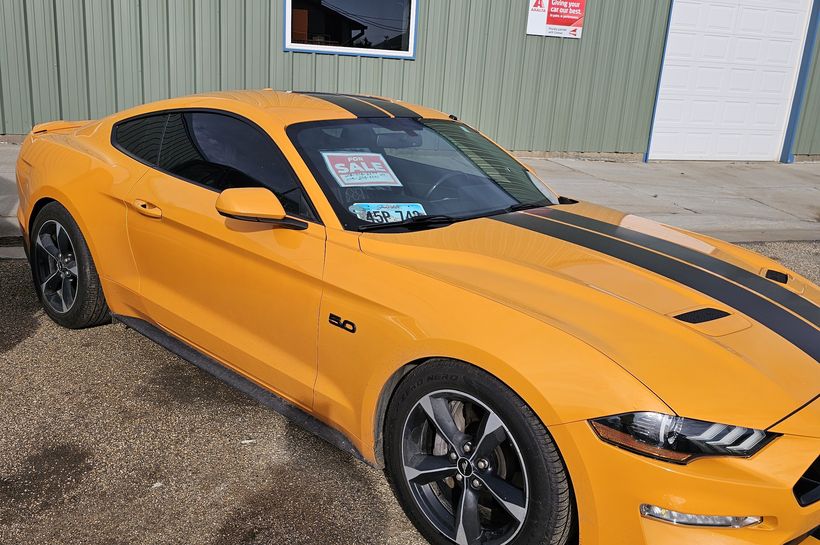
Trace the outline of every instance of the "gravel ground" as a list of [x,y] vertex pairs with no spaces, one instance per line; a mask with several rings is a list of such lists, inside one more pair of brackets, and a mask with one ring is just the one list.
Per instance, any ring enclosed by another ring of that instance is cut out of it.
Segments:
[[[33,293],[27,267],[24,261],[0,261],[0,458],[0,544],[46,544],[275,544],[425,544],[405,519],[381,473],[344,454],[119,324],[76,332],[59,328],[42,313]],[[820,243],[816,242],[747,244],[746,246],[776,258],[817,282],[820,277]]]
[[58,327],[39,309],[25,261],[0,261],[0,536],[2,545],[47,544],[277,544],[424,544],[395,501],[381,471],[376,470],[316,438],[121,324],[73,332]]
[[786,266],[811,280],[816,284],[820,283],[820,241],[812,242],[762,242],[742,243],[738,245],[765,255],[782,263]]

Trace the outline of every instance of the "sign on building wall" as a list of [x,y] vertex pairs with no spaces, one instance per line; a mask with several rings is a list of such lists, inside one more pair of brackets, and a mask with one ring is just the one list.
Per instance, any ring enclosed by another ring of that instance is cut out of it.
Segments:
[[529,0],[529,13],[527,29],[527,34],[532,35],[569,38],[581,38],[583,27],[586,0]]

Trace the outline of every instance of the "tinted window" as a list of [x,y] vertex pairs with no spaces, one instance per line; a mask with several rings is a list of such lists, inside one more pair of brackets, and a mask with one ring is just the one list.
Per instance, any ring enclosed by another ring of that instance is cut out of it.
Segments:
[[155,165],[157,161],[167,114],[162,114],[154,116],[144,117],[120,123],[116,126],[114,138],[116,146],[145,162]]
[[277,194],[287,213],[310,219],[314,218],[301,186],[292,172],[286,160],[269,136],[251,124],[230,116],[205,112],[170,113],[159,158],[159,168],[184,179],[209,187],[216,191],[240,187],[267,187]]

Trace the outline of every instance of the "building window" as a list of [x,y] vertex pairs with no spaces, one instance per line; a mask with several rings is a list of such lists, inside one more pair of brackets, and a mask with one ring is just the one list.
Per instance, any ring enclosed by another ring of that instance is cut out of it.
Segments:
[[415,50],[417,0],[285,0],[285,50],[296,51],[382,57],[413,58]]

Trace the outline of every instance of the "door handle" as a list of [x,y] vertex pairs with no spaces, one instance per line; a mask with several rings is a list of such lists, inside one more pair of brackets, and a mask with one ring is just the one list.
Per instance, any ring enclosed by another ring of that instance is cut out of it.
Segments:
[[157,219],[162,218],[162,210],[158,207],[152,204],[142,200],[136,199],[133,203],[134,206],[139,213],[148,217]]

